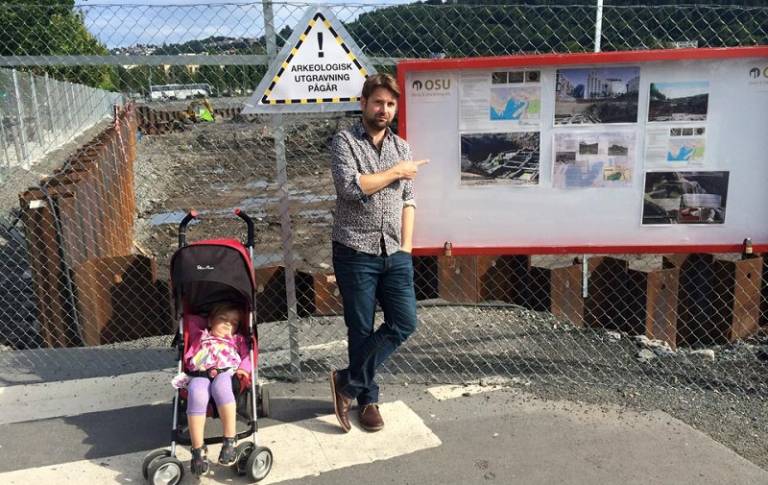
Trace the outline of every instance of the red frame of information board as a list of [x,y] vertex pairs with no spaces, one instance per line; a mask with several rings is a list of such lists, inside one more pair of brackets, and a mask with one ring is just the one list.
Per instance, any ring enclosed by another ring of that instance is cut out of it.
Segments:
[[[640,63],[644,62],[706,60],[762,57],[768,57],[768,46],[717,48],[702,48],[584,53],[526,55],[418,60],[408,60],[397,62],[397,82],[402,94],[398,118],[398,133],[407,140],[407,111],[405,78],[408,72],[478,69],[507,68],[551,67],[564,65],[573,66],[595,64]],[[452,247],[452,255],[559,254],[682,253],[702,252],[730,253],[743,251],[743,243],[725,245],[672,245],[570,246],[504,247]],[[414,249],[414,255],[443,255],[444,248],[419,247]],[[768,252],[768,241],[760,241],[753,245],[754,252]]]

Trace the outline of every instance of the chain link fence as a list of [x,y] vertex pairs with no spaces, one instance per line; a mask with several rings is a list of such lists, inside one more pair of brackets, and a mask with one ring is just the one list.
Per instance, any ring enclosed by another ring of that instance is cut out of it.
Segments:
[[[201,220],[189,228],[188,239],[244,238],[244,224],[231,213],[238,207],[256,220],[255,265],[262,375],[271,378],[322,378],[346,362],[346,334],[331,262],[330,235],[335,199],[328,146],[333,133],[356,122],[356,114],[286,115],[279,117],[240,114],[241,108],[267,68],[269,32],[274,31],[277,47],[286,41],[308,5],[297,3],[258,3],[238,5],[41,7],[0,5],[4,28],[15,31],[2,42],[2,75],[2,166],[25,172],[21,179],[1,184],[0,243],[0,360],[7,384],[96,375],[106,369],[125,372],[171,366],[174,354],[169,350],[174,324],[169,288],[169,259],[177,247],[177,226],[188,209],[198,209]],[[765,402],[768,310],[766,258],[756,255],[725,254],[659,255],[550,255],[446,256],[414,257],[420,329],[386,364],[381,377],[396,382],[464,382],[481,379],[539,387],[562,385],[703,389]],[[336,5],[329,7],[380,71],[394,72],[397,58],[478,56],[594,50],[597,12],[594,5],[430,5]],[[600,44],[604,50],[663,48],[685,45],[708,47],[768,44],[768,8],[707,5],[604,7]],[[211,123],[200,116],[206,97],[215,117]],[[135,103],[112,109],[122,95],[134,98]],[[87,129],[108,112],[110,120]]]
[[4,162],[0,170],[0,181],[4,180],[13,167],[20,166],[27,171],[48,153],[83,133],[98,123],[113,116],[115,105],[121,104],[122,95],[75,83],[61,82],[47,76],[38,76],[13,69],[1,69],[0,74],[0,146]]

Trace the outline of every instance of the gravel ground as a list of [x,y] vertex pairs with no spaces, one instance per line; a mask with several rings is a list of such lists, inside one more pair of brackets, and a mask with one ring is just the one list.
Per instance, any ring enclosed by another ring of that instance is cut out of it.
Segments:
[[[600,405],[618,405],[634,410],[662,410],[707,434],[763,468],[768,469],[768,382],[768,331],[736,345],[709,347],[715,356],[714,362],[691,350],[659,351],[648,361],[640,361],[637,354],[651,346],[631,336],[599,330],[578,329],[549,315],[511,306],[449,306],[434,302],[422,302],[419,312],[421,326],[415,335],[388,362],[381,376],[384,381],[403,383],[432,383],[513,382],[542,399],[574,401]],[[345,348],[343,341],[345,330],[340,317],[301,319],[298,335],[302,346],[302,376],[310,380],[324,380],[331,369],[344,365]],[[262,372],[268,377],[277,378],[290,374],[289,366],[278,363],[286,359],[288,336],[285,326],[267,324],[261,326],[262,364],[270,366]]]
[[[189,229],[189,240],[224,237],[242,237],[244,230],[242,222],[232,216],[232,210],[238,207],[245,210],[254,218],[256,225],[255,266],[268,266],[280,260],[283,237],[281,232],[280,187],[277,183],[273,128],[265,119],[256,119],[250,122],[225,120],[212,124],[188,125],[185,131],[165,135],[143,136],[138,146],[136,166],[138,218],[135,228],[137,244],[147,252],[157,256],[161,267],[177,247],[177,226],[186,211],[194,209],[201,213],[202,223]],[[286,189],[290,198],[290,220],[295,233],[293,242],[300,269],[309,270],[321,268],[329,260],[331,212],[335,198],[330,173],[330,158],[326,149],[330,137],[349,119],[324,117],[313,120],[288,118],[285,136],[288,165]]]

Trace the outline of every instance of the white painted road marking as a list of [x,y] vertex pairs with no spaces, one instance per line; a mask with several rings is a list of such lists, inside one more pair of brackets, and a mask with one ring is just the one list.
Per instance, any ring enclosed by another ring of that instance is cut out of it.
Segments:
[[[442,442],[424,423],[420,417],[402,401],[381,404],[381,410],[386,422],[385,429],[375,433],[367,433],[354,426],[348,434],[342,433],[334,415],[329,415],[297,422],[266,427],[259,431],[259,443],[272,449],[275,464],[269,476],[260,483],[265,484],[275,483],[323,473],[342,468],[384,460],[440,446]],[[26,485],[32,483],[79,484],[110,483],[145,483],[141,474],[142,460],[148,451],[8,472],[0,474],[0,484]],[[245,483],[247,479],[236,476],[231,468],[212,465],[213,474],[198,481],[189,473],[188,462],[190,456],[186,447],[177,447],[179,458],[184,461],[185,473],[184,484],[212,484],[230,480],[234,483]],[[218,455],[219,445],[209,447],[209,456],[214,462]]]
[[527,386],[530,382],[515,378],[502,378],[498,377],[489,379],[487,383],[481,384],[449,385],[436,386],[426,389],[435,399],[440,401],[487,392],[496,391],[502,389],[509,389],[515,385],[522,385]]

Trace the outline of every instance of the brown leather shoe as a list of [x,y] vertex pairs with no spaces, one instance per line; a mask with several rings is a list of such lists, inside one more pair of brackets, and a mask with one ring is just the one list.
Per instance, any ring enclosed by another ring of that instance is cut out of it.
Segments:
[[380,431],[384,426],[384,423],[377,404],[369,404],[361,407],[359,411],[359,422],[362,428],[370,432]]
[[341,427],[345,433],[349,432],[351,429],[351,425],[349,419],[349,410],[353,400],[345,396],[337,390],[337,376],[335,370],[331,372],[330,381],[333,399],[335,413]]

